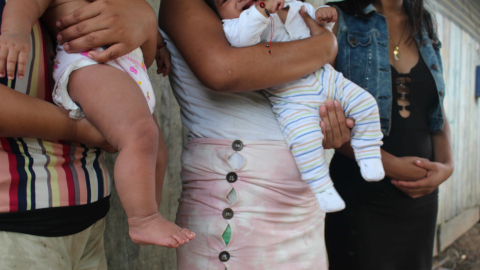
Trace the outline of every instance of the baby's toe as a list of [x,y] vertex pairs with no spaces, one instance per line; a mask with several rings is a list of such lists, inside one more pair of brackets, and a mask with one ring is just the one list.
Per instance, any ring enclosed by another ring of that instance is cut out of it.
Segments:
[[184,228],[180,231],[184,234],[191,240],[195,237],[195,233],[185,228]]

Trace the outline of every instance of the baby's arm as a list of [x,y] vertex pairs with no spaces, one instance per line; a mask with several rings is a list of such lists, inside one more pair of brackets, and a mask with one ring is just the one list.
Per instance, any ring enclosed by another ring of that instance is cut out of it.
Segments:
[[8,79],[14,79],[15,66],[18,61],[18,74],[20,79],[23,78],[30,49],[30,34],[32,27],[45,11],[52,0],[9,0],[4,8],[3,17],[1,25],[0,46],[0,77],[5,77],[5,67],[6,65]]
[[265,29],[268,25],[268,18],[261,13],[254,5],[248,9],[242,12],[238,19],[224,20],[223,26],[227,39],[232,46],[237,47],[244,47],[251,46],[257,44],[261,42],[261,34]]

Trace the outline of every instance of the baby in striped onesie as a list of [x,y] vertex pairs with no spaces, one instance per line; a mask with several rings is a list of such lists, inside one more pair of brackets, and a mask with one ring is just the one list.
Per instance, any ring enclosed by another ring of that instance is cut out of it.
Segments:
[[[345,204],[335,189],[329,175],[328,165],[324,156],[324,150],[322,145],[323,135],[320,126],[319,107],[325,104],[327,99],[338,100],[341,104],[346,116],[353,118],[355,122],[355,126],[352,130],[351,144],[354,150],[356,159],[360,167],[363,178],[368,181],[378,181],[383,179],[385,175],[381,160],[380,148],[382,141],[378,109],[375,99],[366,91],[344,77],[331,66],[327,64],[319,70],[300,79],[289,83],[265,89],[264,92],[271,102],[282,131],[294,157],[303,179],[313,191],[322,209],[326,212],[334,212],[344,209]],[[336,11],[333,7],[323,6],[315,10],[311,4],[293,0],[268,0],[264,2],[258,2],[250,0],[206,0],[223,20],[223,25],[226,36],[231,45],[237,47],[244,47],[270,41],[281,42],[302,39],[310,36],[310,31],[299,12],[304,6],[307,13],[314,18],[332,18]],[[284,16],[279,16],[282,11]],[[270,52],[271,48],[265,50]]]

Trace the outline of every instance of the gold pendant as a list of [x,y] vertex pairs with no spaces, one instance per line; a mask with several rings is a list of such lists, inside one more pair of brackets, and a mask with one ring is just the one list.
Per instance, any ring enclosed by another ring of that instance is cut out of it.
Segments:
[[393,52],[394,58],[395,61],[399,61],[401,57],[401,55],[399,51],[399,47],[398,46],[396,47],[395,48]]

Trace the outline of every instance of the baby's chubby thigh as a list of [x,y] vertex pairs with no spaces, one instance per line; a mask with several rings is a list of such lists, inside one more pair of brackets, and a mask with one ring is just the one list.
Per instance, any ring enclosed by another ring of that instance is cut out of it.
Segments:
[[[130,76],[123,71],[115,67],[104,64],[96,64],[73,71],[70,75],[70,80],[68,86],[68,91],[73,101],[79,105],[84,113],[86,118],[91,122],[114,147],[118,148],[122,146],[127,137],[139,137],[140,133],[148,134],[157,132],[157,128],[153,120],[151,112],[144,95],[139,86]],[[156,145],[156,141],[151,144]]]

